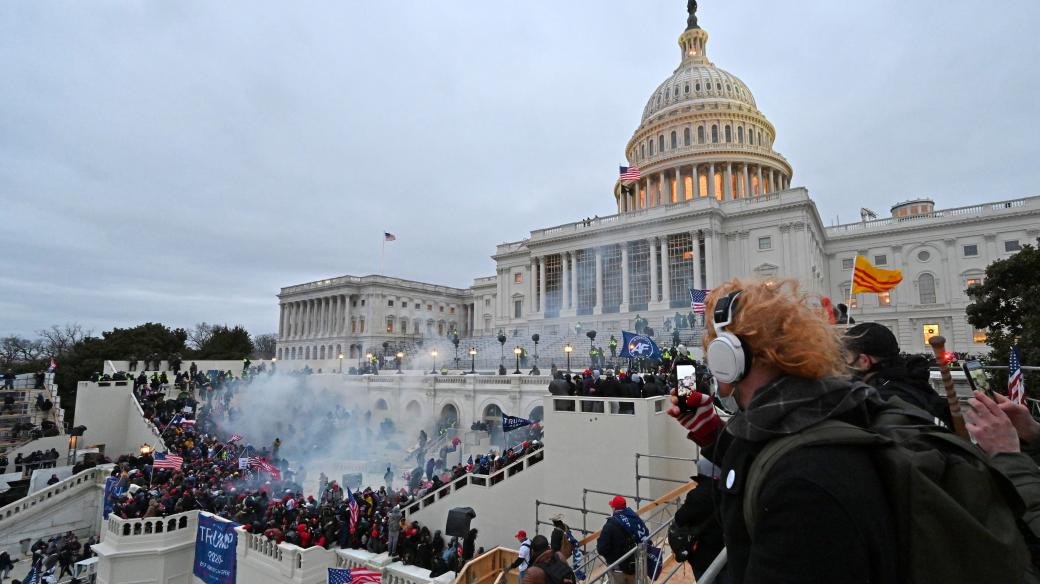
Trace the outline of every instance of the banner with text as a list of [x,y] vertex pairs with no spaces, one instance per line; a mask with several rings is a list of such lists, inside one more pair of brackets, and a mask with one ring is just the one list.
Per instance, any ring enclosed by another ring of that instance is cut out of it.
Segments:
[[233,529],[240,524],[223,520],[204,512],[200,512],[198,524],[193,571],[194,575],[208,584],[236,584],[236,562],[237,534]]

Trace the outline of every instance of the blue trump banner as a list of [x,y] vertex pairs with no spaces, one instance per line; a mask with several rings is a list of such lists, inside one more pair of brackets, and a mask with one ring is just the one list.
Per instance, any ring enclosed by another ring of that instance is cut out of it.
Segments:
[[502,420],[503,431],[507,432],[526,426],[533,424],[531,420],[514,416],[510,416],[503,413]]
[[626,331],[622,331],[623,338],[622,349],[619,355],[621,358],[652,359],[657,359],[661,358],[661,353],[659,348],[653,340],[648,336]]
[[193,569],[194,575],[208,584],[236,584],[236,562],[237,534],[233,529],[240,524],[220,520],[216,517],[201,511],[199,517]]

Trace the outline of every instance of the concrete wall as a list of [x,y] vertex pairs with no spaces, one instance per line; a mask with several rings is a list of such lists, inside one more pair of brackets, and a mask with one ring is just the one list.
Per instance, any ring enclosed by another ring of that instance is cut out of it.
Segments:
[[128,383],[120,385],[116,382],[109,386],[101,386],[93,382],[80,382],[77,389],[76,410],[76,424],[87,426],[87,431],[79,440],[79,448],[103,447],[106,455],[114,459],[122,454],[136,452],[142,444],[148,444],[160,451],[165,450],[165,445],[154,428],[143,418],[143,414],[132,393],[132,386]]
[[106,584],[129,583],[149,584],[153,583],[182,584],[200,581],[192,575],[195,542],[198,523],[198,511],[193,511],[160,518],[124,520],[111,515],[102,531],[102,542],[93,548],[99,557],[98,568],[98,582]]
[[9,551],[13,557],[20,557],[19,540],[43,538],[73,530],[84,539],[92,533],[96,533],[100,522],[102,510],[101,504],[105,478],[111,473],[112,465],[102,465],[82,472],[0,509],[0,548]]

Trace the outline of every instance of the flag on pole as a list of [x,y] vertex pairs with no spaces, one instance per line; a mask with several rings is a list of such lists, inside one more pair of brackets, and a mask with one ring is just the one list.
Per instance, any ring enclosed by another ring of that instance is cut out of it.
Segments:
[[865,257],[857,255],[854,264],[853,281],[851,293],[869,292],[878,293],[890,290],[902,281],[902,275],[901,270],[888,270],[875,267]]
[[22,580],[23,584],[41,584],[44,570],[43,559],[39,560],[33,564],[28,574]]
[[393,234],[388,232],[384,232],[384,241],[395,241],[397,237]]
[[628,167],[624,166],[619,166],[619,180],[624,181],[632,181],[639,180],[641,176],[639,168],[635,166]]
[[506,415],[503,412],[502,417],[502,426],[504,432],[509,432],[516,429],[530,425],[533,423],[531,420],[515,416]]
[[1025,390],[1020,363],[1019,351],[1017,346],[1012,346],[1009,365],[1009,375],[1008,394],[1011,401],[1020,404],[1024,402]]
[[228,440],[228,444],[233,443],[242,439],[242,437],[241,436],[237,434],[233,434]]
[[328,584],[381,584],[381,573],[373,570],[354,568],[328,568]]
[[691,300],[691,308],[694,314],[705,314],[705,308],[706,296],[710,293],[710,289],[701,290],[690,288],[689,292]]
[[153,469],[167,468],[176,469],[181,469],[183,462],[183,457],[168,453],[155,453],[153,456]]
[[48,370],[48,372],[52,373],[56,371],[56,362],[53,356],[50,360],[50,364]]
[[359,518],[360,510],[359,506],[354,496],[351,492],[349,487],[347,487],[347,496],[350,515],[350,521],[351,529],[355,529]]
[[623,338],[621,351],[618,355],[622,358],[630,358],[661,359],[661,350],[649,336],[634,333],[626,331],[622,331]]

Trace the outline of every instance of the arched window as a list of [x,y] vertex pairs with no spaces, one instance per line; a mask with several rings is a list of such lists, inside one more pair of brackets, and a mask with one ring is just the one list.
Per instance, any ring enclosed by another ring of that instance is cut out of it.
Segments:
[[705,143],[705,130],[704,126],[699,126],[698,128],[698,132],[697,137],[698,143],[702,144]]
[[654,142],[651,138],[649,141],[648,139],[649,145],[649,155],[652,156],[654,155]]
[[712,125],[712,131],[711,129],[712,137],[712,143],[718,143],[719,141],[718,126],[716,125]]
[[646,156],[646,147],[645,142],[641,144],[640,145],[640,158],[645,158]]
[[725,125],[725,142],[728,143],[732,142],[732,130],[731,126],[727,125],[726,127]]
[[687,82],[684,87],[684,92],[685,94],[689,94],[690,90],[690,86]]
[[661,134],[660,136],[659,134],[658,145],[658,150],[663,153],[665,149],[665,139],[663,134]]
[[677,133],[673,130],[670,135],[670,139],[671,147],[674,151],[678,146],[677,139]]
[[701,90],[701,85],[699,82],[695,84],[695,90],[696,92],[700,92]]
[[761,130],[759,130],[758,133],[758,138],[757,142],[759,146],[763,145],[763,139]]
[[320,359],[325,359],[326,357],[325,347],[323,345],[320,349],[319,353],[320,355]]
[[310,358],[310,347],[306,347],[305,350],[305,359],[309,360]]
[[674,88],[674,97],[678,97],[679,95],[679,88],[680,87],[676,86]]
[[717,91],[721,91],[722,89],[722,84],[717,82],[716,85],[716,89]]
[[742,144],[744,143],[744,128],[742,127],[738,127],[738,132],[737,130],[738,138],[738,142]]
[[684,129],[684,146],[690,146],[691,144],[691,132],[689,127],[688,127]]
[[918,281],[918,286],[920,302],[922,304],[936,304],[936,293],[934,276],[928,273],[924,273],[919,276]]

